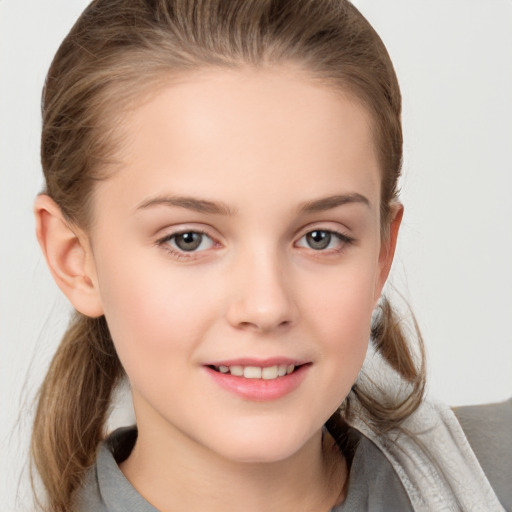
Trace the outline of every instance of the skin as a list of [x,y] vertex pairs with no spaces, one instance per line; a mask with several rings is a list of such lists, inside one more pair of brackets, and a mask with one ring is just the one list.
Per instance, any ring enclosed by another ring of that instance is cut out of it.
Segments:
[[[342,457],[322,442],[322,426],[347,395],[363,363],[369,338],[370,320],[391,266],[402,207],[395,207],[389,239],[381,240],[379,209],[381,172],[374,146],[369,115],[359,101],[321,85],[294,68],[207,70],[163,88],[127,116],[122,127],[126,142],[118,155],[121,167],[94,190],[92,229],[87,233],[65,223],[57,206],[45,195],[35,201],[38,236],[55,279],[79,311],[94,316],[105,314],[120,359],[131,383],[139,436],[135,449],[120,468],[138,491],[160,511],[203,510],[206,500],[209,510],[276,510],[311,511],[328,510],[341,499],[346,470]],[[241,358],[287,357],[308,363],[304,378],[295,390],[276,400],[245,399],[220,387],[205,369],[206,363]],[[206,232],[196,251],[181,251],[173,234],[183,232]],[[217,213],[190,208],[191,203],[170,204],[181,196],[223,205]],[[312,248],[307,234],[316,231],[341,233],[342,238],[332,235],[328,248]],[[344,204],[317,201],[335,196],[350,198]]]

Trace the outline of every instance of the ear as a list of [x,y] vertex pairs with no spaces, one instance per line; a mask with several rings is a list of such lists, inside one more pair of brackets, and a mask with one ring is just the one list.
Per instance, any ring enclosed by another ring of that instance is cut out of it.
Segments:
[[385,237],[382,241],[379,256],[379,271],[376,283],[375,296],[376,303],[380,297],[381,293],[390,271],[394,256],[397,242],[398,234],[402,219],[404,210],[403,205],[399,203],[395,203],[392,207],[390,214],[391,214],[391,221]]
[[35,200],[34,209],[36,224],[36,235],[49,268],[56,283],[77,310],[88,317],[97,317],[103,314],[93,257],[87,235],[66,220],[59,206],[48,196],[41,193]]

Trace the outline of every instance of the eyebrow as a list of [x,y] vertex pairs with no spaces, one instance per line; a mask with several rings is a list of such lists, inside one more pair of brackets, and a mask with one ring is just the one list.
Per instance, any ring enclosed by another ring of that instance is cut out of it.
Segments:
[[[238,212],[222,202],[216,202],[208,200],[185,196],[157,196],[141,203],[136,209],[145,209],[160,206],[175,206],[203,213],[233,216]],[[369,200],[364,196],[358,193],[334,195],[319,199],[305,202],[300,205],[298,209],[299,213],[303,214],[308,213],[315,213],[325,211],[348,204],[358,203],[366,205],[371,208]]]
[[157,206],[175,206],[203,213],[215,214],[232,216],[237,212],[223,202],[215,202],[204,199],[182,196],[159,196],[143,202],[136,209],[145,209]]
[[371,209],[370,201],[364,196],[358,193],[351,193],[349,194],[342,194],[334,195],[319,199],[305,202],[300,205],[299,210],[300,213],[313,213],[326,211],[346,204],[360,203],[366,205]]

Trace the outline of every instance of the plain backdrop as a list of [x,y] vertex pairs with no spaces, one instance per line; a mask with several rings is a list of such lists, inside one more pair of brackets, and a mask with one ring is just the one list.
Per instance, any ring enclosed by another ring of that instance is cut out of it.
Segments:
[[[396,66],[404,97],[405,158],[402,197],[406,211],[392,277],[393,286],[406,298],[414,310],[425,339],[429,360],[429,391],[452,405],[499,401],[512,395],[512,171],[512,0],[358,0],[357,5],[381,35]],[[47,69],[57,46],[88,1],[82,0],[0,0],[0,394],[0,441],[2,466],[0,480],[0,512],[30,510],[25,467],[33,398],[66,323],[69,309],[50,277],[35,241],[32,203],[42,184],[39,159],[40,113],[40,94]],[[120,407],[116,422],[129,421],[130,411]]]

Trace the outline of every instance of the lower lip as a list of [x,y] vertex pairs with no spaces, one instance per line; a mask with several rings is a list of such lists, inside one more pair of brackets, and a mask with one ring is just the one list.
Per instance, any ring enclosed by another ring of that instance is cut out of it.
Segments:
[[229,374],[223,374],[208,367],[204,367],[207,372],[220,387],[244,399],[261,402],[266,401],[276,400],[285,396],[297,389],[305,378],[310,366],[309,364],[304,364],[288,375],[274,379],[267,380],[263,379],[250,379]]

